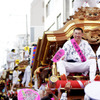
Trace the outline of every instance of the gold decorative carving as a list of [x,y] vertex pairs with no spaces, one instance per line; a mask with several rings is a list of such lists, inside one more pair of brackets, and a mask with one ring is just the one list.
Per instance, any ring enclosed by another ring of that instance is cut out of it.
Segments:
[[76,13],[68,18],[70,19],[67,19],[67,21],[63,23],[66,24],[66,22],[74,19],[76,19],[85,20],[83,19],[92,20],[99,20],[100,18],[100,8],[96,7],[82,7],[77,9],[79,10],[74,12]]
[[100,43],[100,27],[96,27],[96,28],[84,30],[84,36],[83,37],[91,44],[96,44]]

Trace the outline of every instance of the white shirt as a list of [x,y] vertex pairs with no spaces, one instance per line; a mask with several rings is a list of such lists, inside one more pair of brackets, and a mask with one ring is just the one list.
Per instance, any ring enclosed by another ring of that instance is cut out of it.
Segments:
[[[65,43],[62,49],[66,50],[65,51],[65,60],[64,58],[65,61],[70,60],[74,60],[78,62],[82,62],[80,57],[73,46],[70,40],[69,40],[66,42]],[[94,57],[95,55],[95,54],[91,47],[87,41],[82,39],[79,45],[80,48],[82,52],[86,59],[91,58],[89,57]]]
[[11,52],[9,53],[8,53],[7,57],[7,61],[10,62],[15,61],[15,58],[14,58],[17,54],[18,53]]
[[21,75],[21,71],[18,71],[14,70],[13,73],[13,83],[15,83],[19,80],[18,76],[19,76],[20,73]]
[[28,65],[25,70],[25,72],[30,72],[31,74],[31,70],[30,65]]
[[25,52],[25,56],[23,57],[28,58],[29,57],[29,53],[27,49]]

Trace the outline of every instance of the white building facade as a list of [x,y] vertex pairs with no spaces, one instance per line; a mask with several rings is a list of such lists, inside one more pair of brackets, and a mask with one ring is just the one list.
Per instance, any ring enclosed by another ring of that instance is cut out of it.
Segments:
[[30,37],[31,43],[35,41],[35,43],[38,39],[38,37],[42,37],[44,32],[44,0],[33,0],[31,4],[30,15],[30,35],[31,39]]
[[44,0],[44,27],[45,31],[50,31],[57,30],[64,26],[64,24],[62,23],[66,22],[66,19],[69,18],[70,15],[72,15],[72,0]]
[[39,39],[38,38],[43,36],[44,31],[51,31],[59,29],[65,25],[62,23],[66,22],[66,19],[69,18],[69,15],[72,15],[72,0],[33,0],[32,4],[31,2],[31,6],[30,15],[31,15],[30,20],[30,35],[31,39],[30,37],[31,42],[35,42]]

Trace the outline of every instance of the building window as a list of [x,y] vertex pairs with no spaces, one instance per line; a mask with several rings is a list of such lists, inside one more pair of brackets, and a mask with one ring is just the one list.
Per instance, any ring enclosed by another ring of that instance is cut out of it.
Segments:
[[57,17],[57,29],[60,29],[61,27],[61,12]]
[[49,1],[46,6],[46,17],[48,17],[51,13],[53,11],[54,1],[55,0],[49,0]]

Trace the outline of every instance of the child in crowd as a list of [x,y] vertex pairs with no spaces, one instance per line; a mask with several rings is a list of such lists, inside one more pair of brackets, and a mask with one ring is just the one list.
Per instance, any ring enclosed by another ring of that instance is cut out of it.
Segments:
[[14,89],[15,85],[18,85],[19,87],[19,81],[18,83],[19,78],[18,77],[20,73],[21,75],[21,71],[18,71],[18,66],[15,66],[13,73],[13,80],[12,84],[13,84],[11,88],[11,91],[13,91],[13,87]]

